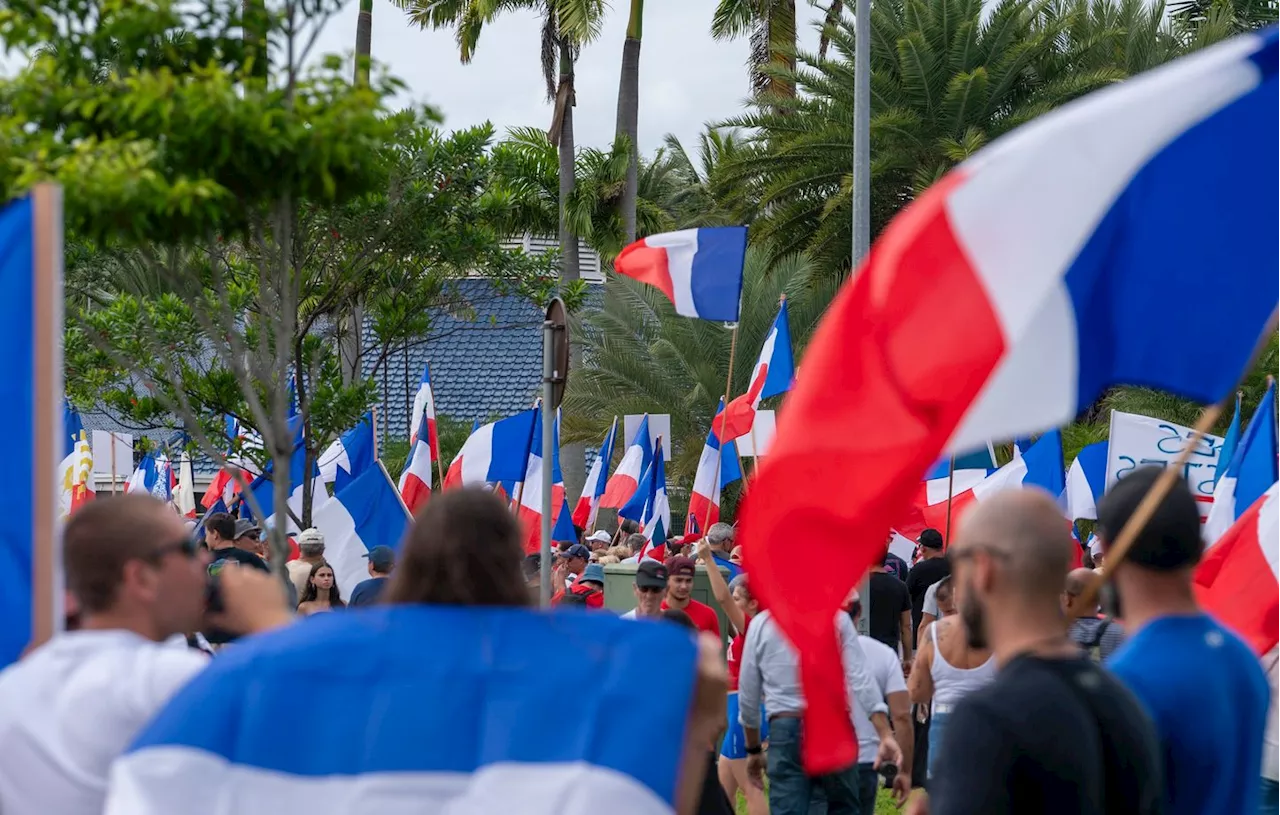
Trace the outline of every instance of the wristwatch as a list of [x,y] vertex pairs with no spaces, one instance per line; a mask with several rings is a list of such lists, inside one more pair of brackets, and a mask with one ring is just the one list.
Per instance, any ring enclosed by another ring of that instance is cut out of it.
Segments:
[[747,755],[758,755],[762,753],[763,749],[762,745],[758,744],[754,746],[748,746],[744,749]]

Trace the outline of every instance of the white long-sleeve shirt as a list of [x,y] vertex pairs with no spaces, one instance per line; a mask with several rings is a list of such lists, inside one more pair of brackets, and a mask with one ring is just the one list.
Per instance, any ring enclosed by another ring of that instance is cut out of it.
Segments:
[[[806,704],[799,680],[798,655],[767,610],[753,618],[745,640],[739,682],[739,700],[740,722],[744,727],[759,729],[761,701],[768,715],[805,712]],[[870,715],[887,712],[887,706],[879,689],[867,669],[865,656],[849,615],[840,611],[834,621],[840,640],[847,692],[852,711],[854,699]]]

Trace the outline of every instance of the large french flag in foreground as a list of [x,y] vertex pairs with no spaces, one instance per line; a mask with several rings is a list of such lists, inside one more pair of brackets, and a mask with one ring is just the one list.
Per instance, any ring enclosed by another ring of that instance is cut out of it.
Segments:
[[58,463],[65,458],[68,433],[64,428],[63,353],[62,225],[60,189],[43,184],[30,194],[0,207],[0,347],[7,349],[5,376],[0,379],[0,425],[6,429],[5,456],[7,472],[0,495],[0,599],[0,669],[16,660],[27,646],[41,643],[62,627],[64,586],[61,570]]
[[600,506],[608,508],[621,508],[629,502],[635,493],[642,477],[650,466],[653,458],[653,446],[650,434],[648,414],[645,414],[618,467],[609,479],[604,493],[600,501]]
[[337,495],[314,512],[313,523],[325,535],[325,556],[334,569],[336,582],[343,600],[347,599],[357,584],[368,577],[366,555],[374,546],[384,545],[399,551],[410,517],[383,467],[379,462],[351,482],[341,495]]
[[1246,640],[1260,656],[1277,645],[1280,614],[1280,502],[1275,483],[1240,516],[1235,523],[1208,551],[1195,572],[1195,586],[1199,603],[1210,613]]
[[615,416],[584,485],[583,493],[573,511],[572,518],[573,524],[584,529],[594,528],[601,499],[606,489],[609,464],[612,458],[618,422]]
[[624,248],[615,259],[613,271],[659,289],[671,302],[677,313],[684,316],[724,322],[738,321],[747,238],[747,228],[734,226],[689,229],[649,236]]
[[[523,815],[597,815],[605,802],[611,815],[668,815],[673,812],[695,678],[695,644],[680,626],[633,622],[612,615],[472,607],[387,606],[323,615],[242,642],[214,661],[171,700],[112,768],[105,812],[111,815],[273,815],[278,813],[412,815],[423,813],[519,813]],[[651,675],[661,665],[664,704],[633,705],[636,677]],[[572,688],[576,706],[571,717],[546,702]]]
[[537,411],[535,407],[504,419],[482,425],[473,431],[455,457],[445,475],[444,488],[459,486],[480,486],[502,482],[516,482],[523,479],[531,443]]
[[751,377],[747,392],[733,399],[724,410],[724,416],[717,416],[712,428],[722,439],[733,440],[747,434],[751,431],[759,404],[764,399],[787,392],[791,388],[795,372],[786,299],[783,299],[774,322],[766,338]]
[[[774,444],[745,502],[739,526],[751,584],[799,652],[806,707],[804,758],[810,774],[846,767],[858,759],[838,650],[829,620],[881,550],[890,525],[905,512],[928,468],[947,451],[970,449],[988,439],[1018,438],[1069,422],[1113,384],[1130,383],[1158,388],[1207,404],[1231,394],[1277,304],[1276,178],[1279,174],[1276,33],[1273,29],[1220,44],[1046,114],[980,151],[916,200],[882,233],[863,266],[833,301],[809,345],[797,381],[781,412]],[[1176,317],[1186,309],[1234,316],[1215,328],[1214,342],[1203,342]],[[795,558],[786,540],[805,540],[807,558]],[[824,580],[813,581],[812,562],[822,562]],[[839,491],[814,490],[825,484],[847,485]]]
[[[722,490],[726,486],[741,479],[742,475],[740,461],[736,446],[733,442],[727,443],[722,450],[716,435],[715,423],[708,433],[695,475],[685,526],[686,536],[698,537],[713,524],[718,522]],[[722,398],[718,407],[723,408]]]
[[1212,545],[1279,479],[1280,449],[1277,444],[1274,381],[1268,387],[1245,431],[1224,473],[1215,487],[1213,501],[1203,531],[1205,541]]

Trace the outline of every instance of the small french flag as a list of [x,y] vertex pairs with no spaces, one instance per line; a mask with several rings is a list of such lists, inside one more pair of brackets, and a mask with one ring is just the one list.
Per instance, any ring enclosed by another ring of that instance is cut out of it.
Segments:
[[734,226],[689,229],[649,236],[624,248],[614,261],[615,272],[659,289],[673,304],[677,313],[683,316],[725,322],[738,322],[747,237],[747,228]]
[[746,393],[732,400],[724,410],[723,416],[717,415],[712,425],[713,432],[724,440],[733,440],[751,432],[758,407],[763,399],[782,394],[789,390],[795,377],[795,369],[789,327],[787,304],[783,298],[773,325],[767,335],[752,375],[751,382]]

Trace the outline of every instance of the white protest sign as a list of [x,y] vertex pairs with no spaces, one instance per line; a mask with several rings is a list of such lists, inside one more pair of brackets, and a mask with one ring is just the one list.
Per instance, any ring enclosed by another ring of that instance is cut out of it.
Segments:
[[774,410],[757,410],[751,432],[735,440],[737,445],[740,456],[765,457],[768,453],[776,433],[776,415]]
[[[651,448],[660,435],[663,440],[663,451],[664,461],[669,463],[671,459],[671,419],[670,414],[648,414]],[[629,446],[645,414],[629,414],[624,417],[624,444]]]
[[[1169,421],[1112,410],[1106,476],[1106,485],[1108,489],[1118,480],[1139,467],[1150,466],[1166,467],[1174,462],[1193,435],[1193,429]],[[1202,521],[1211,506],[1214,486],[1214,477],[1224,439],[1213,435],[1205,435],[1198,444],[1180,473],[1190,487],[1200,506]]]
[[129,476],[134,469],[133,458],[133,438],[131,434],[94,430],[91,436],[91,448],[93,452],[93,475],[110,477],[114,473],[120,483]]

